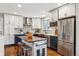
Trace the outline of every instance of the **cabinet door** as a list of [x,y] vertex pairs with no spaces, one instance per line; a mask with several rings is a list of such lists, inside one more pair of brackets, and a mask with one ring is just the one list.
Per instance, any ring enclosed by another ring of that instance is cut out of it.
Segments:
[[5,25],[4,28],[4,35],[9,35],[10,30],[9,25],[10,24],[3,24]]
[[51,12],[51,21],[55,21],[58,20],[58,9],[57,9]]
[[18,24],[19,28],[23,28],[23,17],[18,16]]
[[3,23],[3,14],[0,14],[0,35],[3,35],[3,26],[4,28]]
[[19,21],[18,23],[18,18],[19,17],[15,16],[14,17],[15,26],[14,24],[15,28],[18,28],[19,24],[18,26]]
[[71,16],[75,16],[75,4],[69,4],[67,7],[67,17]]
[[32,18],[32,27],[35,29],[40,29],[41,27],[41,19],[39,18]]
[[59,19],[62,18],[66,17],[67,15],[66,10],[67,12],[66,8],[67,10],[67,6],[63,6],[59,8]]
[[9,19],[11,25],[15,25],[15,24],[14,20],[15,22],[14,17],[13,15],[9,15],[9,17],[10,21]]
[[23,17],[19,16],[15,16],[15,20],[14,18],[15,22],[15,28],[23,28]]
[[9,36],[10,35],[5,35],[4,44],[4,45],[8,45],[9,43],[9,39],[10,41]]
[[74,16],[75,14],[75,4],[68,4],[66,5],[65,5],[59,8],[59,18],[63,18],[71,16]]
[[50,36],[47,36],[47,46],[50,47]]
[[4,24],[7,24],[5,23],[9,24],[10,22],[10,18],[9,20],[10,16],[8,14],[4,14]]
[[14,25],[11,25],[10,23],[9,27],[10,31],[9,30],[10,35],[14,35]]
[[1,36],[0,39],[0,56],[4,56],[4,41],[5,37],[3,36]]
[[9,38],[9,44],[14,44],[14,35],[10,35]]

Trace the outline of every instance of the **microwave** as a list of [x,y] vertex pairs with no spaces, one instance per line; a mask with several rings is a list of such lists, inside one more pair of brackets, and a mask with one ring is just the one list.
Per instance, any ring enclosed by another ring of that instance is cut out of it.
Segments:
[[57,20],[56,22],[50,22],[50,27],[58,26]]

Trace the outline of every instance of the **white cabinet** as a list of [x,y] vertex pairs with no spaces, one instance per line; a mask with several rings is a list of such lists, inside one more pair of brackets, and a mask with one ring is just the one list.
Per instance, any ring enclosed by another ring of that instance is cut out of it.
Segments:
[[9,35],[10,29],[9,25],[10,27],[10,20],[9,22],[10,18],[8,17],[11,17],[7,14],[5,14],[4,17],[4,35]]
[[13,44],[14,42],[14,21],[13,23],[14,17],[12,15],[4,14],[4,32],[5,40],[4,41],[5,45],[9,44]]
[[3,14],[0,13],[0,35],[3,35]]
[[3,24],[5,25],[4,28],[4,35],[9,35],[10,30],[9,25],[10,24]]
[[4,45],[8,45],[9,43],[9,39],[10,41],[9,36],[10,35],[5,35],[4,44]]
[[0,56],[4,56],[4,41],[5,37],[4,36],[0,36]]
[[4,36],[6,37],[5,40],[5,45],[8,44],[13,44],[14,42],[14,33],[15,35],[14,30],[16,28],[23,28],[23,17],[19,16],[12,15],[8,14],[4,14]]
[[23,17],[19,16],[18,17],[17,21],[18,19],[18,28],[23,28]]
[[6,14],[4,16],[4,35],[14,34],[14,24],[13,20],[14,20],[13,16]]
[[10,40],[9,38],[9,44],[14,44],[14,40],[15,42],[14,37],[15,36],[11,35],[9,36]]
[[10,22],[10,15],[6,14],[4,14],[4,24],[9,24]]
[[68,17],[71,16],[75,16],[75,4],[68,4],[66,5],[65,5],[59,8],[59,19],[62,18]]
[[19,24],[18,26],[19,21],[18,23],[18,17],[16,16],[14,16],[14,24],[15,22],[14,27],[17,28],[18,28]]
[[41,19],[39,18],[32,18],[32,25],[33,29],[41,29]]
[[14,27],[17,28],[23,28],[23,17],[19,16],[14,16]]
[[75,16],[75,4],[71,4],[67,6],[67,16]]
[[12,35],[5,35],[4,45],[13,44],[14,44],[14,36]]
[[9,33],[12,35],[14,35],[14,25],[9,25],[9,31],[10,29]]
[[14,20],[14,16],[13,15],[9,15],[9,20],[8,20],[11,25],[14,25],[15,24]]
[[51,21],[57,21],[58,19],[58,9],[55,10],[50,12],[51,14]]

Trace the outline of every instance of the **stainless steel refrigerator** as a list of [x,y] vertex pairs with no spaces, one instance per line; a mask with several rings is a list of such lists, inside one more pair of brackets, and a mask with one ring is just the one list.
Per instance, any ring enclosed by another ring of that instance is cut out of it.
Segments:
[[75,35],[76,31],[76,24],[75,20],[76,22],[75,17],[72,17],[68,18],[60,19],[58,22],[59,31],[58,42],[57,48],[58,46],[58,51],[61,55],[68,56],[74,56],[75,55],[75,51],[76,47],[75,48],[76,40],[76,33]]

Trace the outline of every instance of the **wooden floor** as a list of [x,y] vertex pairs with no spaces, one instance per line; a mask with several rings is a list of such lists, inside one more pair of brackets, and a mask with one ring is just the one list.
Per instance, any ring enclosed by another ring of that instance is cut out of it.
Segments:
[[[9,47],[6,47],[5,50],[5,56],[17,56],[17,46],[13,46]],[[61,55],[57,53],[57,52],[53,50],[48,48],[47,51],[48,54],[46,55],[51,56],[61,56]],[[20,51],[22,50],[18,50]],[[21,52],[19,52],[19,53],[20,53]]]
[[62,56],[59,54],[54,50],[48,48],[47,50],[48,56]]

